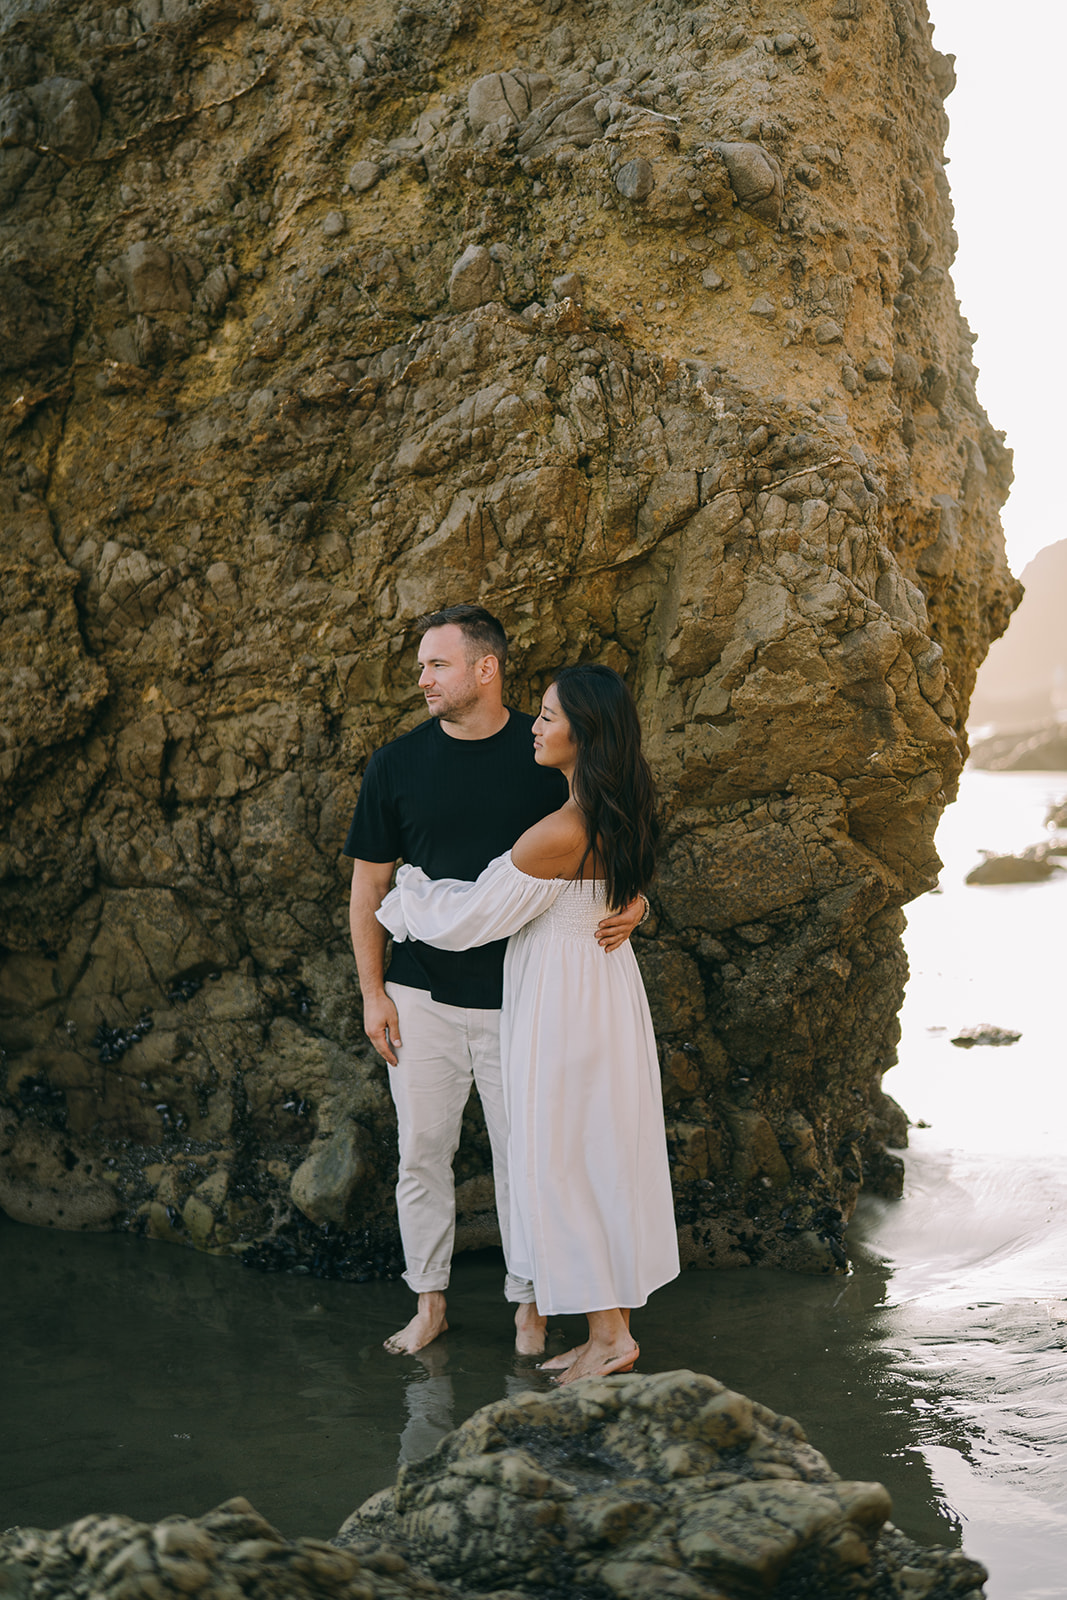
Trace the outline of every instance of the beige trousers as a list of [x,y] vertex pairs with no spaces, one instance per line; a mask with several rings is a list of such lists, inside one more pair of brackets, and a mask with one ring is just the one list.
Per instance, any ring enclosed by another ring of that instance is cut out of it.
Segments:
[[[399,1066],[388,1068],[390,1090],[397,1110],[400,1163],[396,1199],[406,1265],[404,1279],[416,1294],[448,1288],[455,1230],[455,1193],[452,1163],[459,1143],[463,1113],[473,1083],[478,1088],[491,1145],[496,1205],[506,1267],[509,1263],[508,1133],[502,1084],[499,1010],[461,1008],[434,1001],[427,991],[387,982],[386,990],[397,1008],[402,1044],[397,1051]],[[533,1284],[506,1271],[505,1298],[514,1303],[529,1303],[535,1299]]]

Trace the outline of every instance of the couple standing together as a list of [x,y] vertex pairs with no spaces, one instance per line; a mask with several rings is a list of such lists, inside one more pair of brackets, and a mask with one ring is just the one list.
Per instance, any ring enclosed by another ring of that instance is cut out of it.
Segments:
[[[639,1355],[628,1314],[679,1271],[658,1065],[648,1006],[629,936],[648,909],[644,894],[654,866],[654,792],[632,700],[620,676],[604,666],[565,667],[546,691],[536,721],[504,706],[502,682],[508,642],[500,623],[481,607],[460,604],[423,619],[419,680],[431,718],[372,756],[344,849],[354,859],[350,919],[367,1035],[386,1062],[398,1119],[400,1157],[397,1203],[408,1285],[419,1297],[413,1320],[385,1343],[394,1352],[416,1352],[444,1331],[455,1220],[453,1161],[472,1080],[480,1093],[492,1149],[497,1210],[506,1264],[505,1296],[516,1305],[516,1348],[526,1355],[544,1351],[546,1316],[581,1312],[588,1318],[588,1341],[543,1365],[561,1381],[628,1370]],[[387,982],[384,969],[389,934],[394,941]]]

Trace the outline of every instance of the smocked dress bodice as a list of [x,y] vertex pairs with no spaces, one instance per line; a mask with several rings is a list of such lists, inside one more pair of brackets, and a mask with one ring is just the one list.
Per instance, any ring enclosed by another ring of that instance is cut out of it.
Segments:
[[536,919],[536,925],[530,924],[532,929],[550,937],[587,939],[594,935],[597,925],[608,913],[605,890],[602,880],[565,881],[565,887],[554,900]]

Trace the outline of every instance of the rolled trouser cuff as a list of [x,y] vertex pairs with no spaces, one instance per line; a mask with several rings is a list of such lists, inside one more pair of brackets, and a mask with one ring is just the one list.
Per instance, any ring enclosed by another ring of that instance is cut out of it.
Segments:
[[421,1274],[405,1272],[402,1275],[404,1281],[412,1291],[417,1294],[433,1292],[445,1292],[449,1285],[449,1274],[437,1272]]

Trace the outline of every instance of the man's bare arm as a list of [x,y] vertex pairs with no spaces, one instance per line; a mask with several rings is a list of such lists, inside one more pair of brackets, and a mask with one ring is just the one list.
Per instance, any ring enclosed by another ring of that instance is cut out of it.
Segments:
[[365,1032],[380,1055],[393,1067],[399,1065],[394,1047],[401,1044],[397,1011],[384,988],[384,959],[388,935],[374,915],[389,889],[395,864],[370,862],[357,859],[353,863],[350,903],[350,930],[363,1002]]

